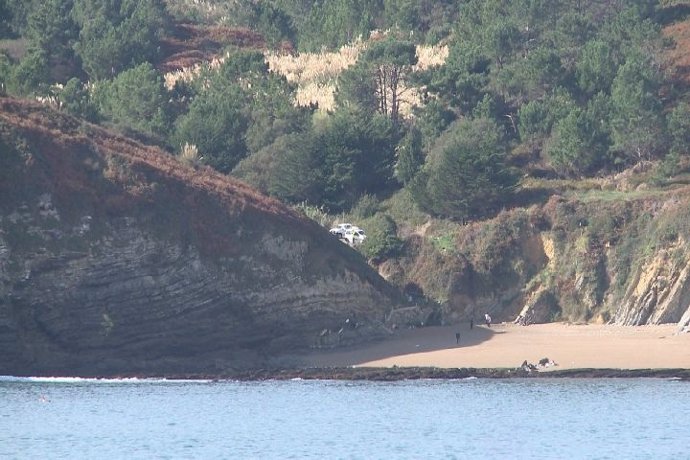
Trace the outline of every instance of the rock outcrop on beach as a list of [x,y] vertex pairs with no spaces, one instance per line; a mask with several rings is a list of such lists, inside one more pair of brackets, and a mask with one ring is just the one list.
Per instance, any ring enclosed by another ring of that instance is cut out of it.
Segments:
[[0,348],[0,374],[85,374],[210,372],[263,365],[284,353],[365,341],[388,333],[381,321],[397,302],[397,292],[376,273],[358,253],[333,238],[323,228],[286,207],[219,173],[185,166],[166,153],[41,106],[0,97]]

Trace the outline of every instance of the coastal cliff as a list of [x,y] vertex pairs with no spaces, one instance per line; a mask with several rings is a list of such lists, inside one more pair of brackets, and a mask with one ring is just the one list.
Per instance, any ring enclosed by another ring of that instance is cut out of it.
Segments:
[[40,105],[0,97],[0,348],[0,374],[85,374],[211,372],[264,365],[280,354],[367,341],[388,334],[382,321],[397,302],[397,291],[382,279],[357,252],[333,239],[323,228],[286,207],[217,172],[184,166],[165,152],[119,136]]
[[[557,321],[613,323],[624,325],[676,323],[679,332],[690,327],[690,193],[685,185],[665,190],[627,190],[609,183],[584,197],[556,194],[542,204],[502,212],[495,218],[453,227],[451,244],[438,245],[439,237],[423,233],[406,236],[408,255],[377,267],[391,282],[412,288],[403,308],[396,289],[374,271],[358,253],[335,239],[319,225],[237,181],[206,168],[186,167],[168,154],[39,105],[0,98],[0,347],[0,374],[222,374],[241,369],[284,364],[280,356],[364,342],[391,334],[385,324],[416,324],[429,318],[448,324],[480,318],[488,311],[496,321],[510,321],[522,314],[530,324]],[[419,303],[420,295],[440,301],[434,305]]]
[[[554,195],[545,204],[503,212],[493,219],[457,227],[453,232],[453,248],[440,251],[431,244],[423,242],[404,268],[409,277],[406,281],[416,283],[426,292],[447,300],[440,306],[448,323],[480,319],[488,311],[497,321],[512,321],[522,315],[528,324],[561,321],[607,323],[630,326],[675,323],[679,332],[689,330],[690,321],[690,194],[686,186],[665,190],[648,191],[604,190],[591,193],[585,199]],[[444,267],[442,273],[435,267]]]

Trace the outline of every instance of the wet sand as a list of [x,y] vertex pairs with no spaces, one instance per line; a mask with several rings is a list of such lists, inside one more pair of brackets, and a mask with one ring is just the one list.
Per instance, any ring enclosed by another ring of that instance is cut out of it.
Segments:
[[[517,368],[524,360],[536,365],[540,359],[545,358],[555,361],[557,366],[545,368],[551,370],[594,368],[605,369],[690,369],[690,334],[677,334],[676,324],[653,326],[628,327],[605,325],[573,325],[561,323],[522,326],[506,323],[491,326],[480,325],[470,329],[469,324],[400,330],[387,340],[339,351],[313,353],[305,358],[307,365],[318,367],[341,367],[346,366],[385,367],[496,368]],[[460,332],[460,342],[456,344],[456,332]]]

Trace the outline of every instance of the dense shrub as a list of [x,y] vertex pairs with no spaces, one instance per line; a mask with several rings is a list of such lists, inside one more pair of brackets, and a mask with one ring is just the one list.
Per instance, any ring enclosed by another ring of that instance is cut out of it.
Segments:
[[66,111],[71,114],[85,119],[91,121],[98,121],[99,117],[98,108],[92,100],[90,93],[78,79],[72,77],[64,86],[59,96]]
[[203,162],[224,173],[229,173],[247,154],[247,148],[245,138],[248,122],[243,103],[244,96],[242,90],[235,85],[221,88],[212,87],[198,95],[191,104],[188,113],[178,118],[176,122],[174,137],[175,145],[180,146],[187,144],[195,145],[199,150]]
[[365,219],[370,217],[377,213],[379,210],[380,205],[378,200],[375,196],[368,194],[362,195],[353,208],[351,212],[354,216],[356,216],[360,219]]
[[145,63],[121,73],[111,81],[99,81],[94,92],[94,100],[101,114],[115,124],[133,129],[143,133],[166,137],[170,124],[167,107],[167,97],[162,78],[150,63]]
[[486,215],[506,201],[516,183],[516,178],[506,164],[506,146],[500,128],[489,119],[469,120],[457,121],[433,147],[423,173],[419,175],[411,186],[416,201],[423,208],[435,214],[461,220],[472,217]]
[[529,216],[527,211],[521,211],[503,212],[491,221],[473,224],[462,232],[458,245],[458,249],[471,262],[473,267],[479,274],[495,276],[512,272],[512,266],[510,261],[520,249],[519,241],[535,231],[529,224]]
[[168,27],[168,19],[164,4],[159,0],[128,0],[113,2],[106,0],[75,0],[72,15],[80,30],[74,48],[81,59],[84,68],[92,79],[112,78],[117,73],[145,62],[155,61],[160,51],[160,41]]
[[379,214],[366,221],[366,233],[367,237],[361,246],[360,250],[367,258],[380,260],[391,257],[395,257],[401,251],[403,244],[397,234],[397,226],[390,216],[383,214]]

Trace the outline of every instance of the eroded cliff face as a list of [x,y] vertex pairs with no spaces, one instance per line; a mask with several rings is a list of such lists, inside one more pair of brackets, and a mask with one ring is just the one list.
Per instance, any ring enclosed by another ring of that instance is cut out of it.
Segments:
[[360,256],[312,222],[243,185],[211,171],[186,168],[165,153],[116,136],[40,106],[0,98],[0,348],[0,374],[88,374],[217,372],[233,368],[265,365],[278,355],[363,341],[387,334],[383,318],[397,303],[397,292],[373,271]]
[[678,323],[680,331],[690,324],[688,320],[690,313],[690,258],[689,247],[685,241],[680,240],[670,243],[668,247],[662,248],[650,256],[634,275],[612,318],[618,324],[629,325]]
[[[455,322],[481,319],[486,311],[497,321],[513,321],[520,315],[530,323],[558,321],[585,321],[632,325],[677,323],[679,332],[690,330],[690,246],[688,242],[690,201],[685,189],[670,193],[662,193],[635,200],[586,203],[555,197],[543,207],[509,211],[493,220],[461,227],[457,235],[458,252],[442,256],[447,260],[455,260],[452,278],[446,288],[447,302],[442,306],[445,321]],[[412,279],[426,290],[432,286],[419,276]],[[415,266],[422,264],[419,256],[409,273],[416,277]]]

